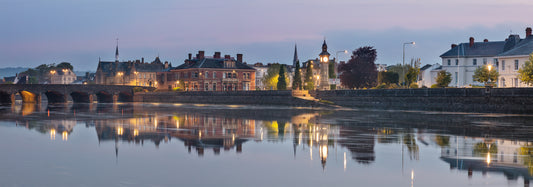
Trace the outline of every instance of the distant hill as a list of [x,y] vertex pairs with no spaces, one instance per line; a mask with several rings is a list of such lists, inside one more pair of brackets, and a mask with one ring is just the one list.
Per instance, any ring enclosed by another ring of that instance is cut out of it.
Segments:
[[14,76],[18,73],[28,70],[30,68],[16,67],[10,67],[6,68],[0,68],[0,78]]

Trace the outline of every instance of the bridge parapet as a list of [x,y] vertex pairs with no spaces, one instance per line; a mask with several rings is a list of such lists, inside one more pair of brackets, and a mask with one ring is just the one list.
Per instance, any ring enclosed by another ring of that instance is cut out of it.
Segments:
[[[17,94],[21,95],[23,102],[31,102],[40,103],[43,95],[47,97],[48,101],[54,103],[62,103],[67,102],[70,98],[73,102],[80,103],[89,103],[94,101],[103,102],[129,102],[133,101],[134,88],[138,87],[140,86],[112,85],[98,85],[92,84],[84,85],[62,84],[2,84],[0,87],[0,102],[5,104],[10,102],[15,103],[15,95]],[[154,90],[154,88],[148,87],[140,87],[149,90]],[[112,99],[99,98],[101,97],[109,97]]]

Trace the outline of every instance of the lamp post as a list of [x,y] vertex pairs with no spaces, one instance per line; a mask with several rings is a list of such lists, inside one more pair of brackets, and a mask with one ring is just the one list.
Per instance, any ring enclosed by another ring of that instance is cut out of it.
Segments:
[[403,74],[402,78],[404,83],[406,82],[405,79],[405,71],[404,67],[405,65],[405,46],[409,44],[411,45],[415,45],[415,44],[414,40],[413,42],[407,42],[403,43],[403,49],[402,64],[402,74]]

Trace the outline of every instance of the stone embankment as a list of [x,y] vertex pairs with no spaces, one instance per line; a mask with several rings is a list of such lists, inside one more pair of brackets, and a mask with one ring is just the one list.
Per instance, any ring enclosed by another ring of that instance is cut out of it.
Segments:
[[310,97],[308,93],[297,93],[297,96],[293,96],[292,91],[288,90],[284,91],[239,91],[217,92],[203,92],[199,91],[179,92],[139,92],[134,94],[134,102],[146,102],[169,103],[187,103],[210,104],[224,104],[247,105],[278,105],[285,106],[308,107],[329,107],[329,105],[318,102],[315,98]]
[[242,91],[220,92],[157,92],[135,93],[134,98],[135,102],[181,103],[222,104],[253,105],[271,105],[313,107],[336,107],[403,110],[442,111],[453,112],[509,113],[528,114],[533,112],[533,88],[432,88],[430,89],[394,89],[372,90],[342,90],[320,91],[311,91],[308,93],[304,91]]
[[340,106],[352,108],[366,108],[381,109],[404,110],[444,111],[455,112],[470,112],[493,113],[507,113],[528,114],[533,112],[533,88],[435,88],[429,89],[393,89],[371,90],[342,90],[320,91],[311,91],[310,93],[314,98],[330,101]]

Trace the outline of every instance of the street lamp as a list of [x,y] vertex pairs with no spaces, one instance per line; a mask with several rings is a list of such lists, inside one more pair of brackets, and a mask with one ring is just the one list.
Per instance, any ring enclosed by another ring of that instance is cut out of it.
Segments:
[[122,77],[122,85],[124,85],[124,75],[123,77],[124,73],[122,72],[118,72],[117,75],[121,77]]
[[403,50],[402,65],[402,71],[403,77],[402,75],[403,79],[402,77],[404,84],[405,82],[405,68],[404,70],[405,62],[405,46],[409,44],[411,45],[415,45],[415,44],[414,40],[413,42],[407,42],[403,43]]

